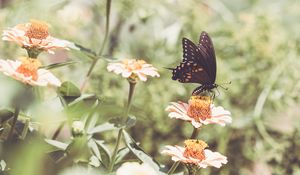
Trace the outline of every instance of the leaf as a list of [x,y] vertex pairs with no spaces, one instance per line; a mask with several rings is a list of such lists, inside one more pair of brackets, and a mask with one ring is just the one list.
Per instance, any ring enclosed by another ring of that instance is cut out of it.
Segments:
[[130,152],[129,148],[125,147],[119,150],[118,151],[116,158],[115,163],[116,164],[120,163],[125,156]]
[[142,148],[138,146],[131,136],[124,130],[122,132],[124,140],[127,146],[135,156],[143,162],[147,164],[152,167],[152,168],[158,172],[159,172],[161,168],[160,167],[159,163],[154,160],[154,158],[153,158],[142,150]]
[[94,140],[95,139],[90,139],[88,143],[88,147],[89,146],[96,157],[101,160],[100,153],[100,152],[96,143]]
[[69,81],[66,81],[62,83],[62,84],[58,89],[59,94],[61,94],[63,96],[75,97],[79,97],[81,94],[80,89],[73,84],[73,83]]
[[48,65],[47,65],[40,68],[49,69],[53,69],[65,66],[71,65],[79,62],[77,61],[65,61],[67,62],[56,63]]
[[55,140],[45,139],[46,142],[51,145],[61,150],[66,150],[68,146],[68,144]]
[[95,141],[99,147],[101,157],[101,161],[103,165],[107,168],[108,168],[111,161],[111,157],[110,153],[108,149],[104,144],[104,141],[96,140]]
[[87,54],[89,56],[97,57],[95,56],[97,56],[96,52],[90,49],[78,44],[74,43],[77,48],[79,48],[80,51]]
[[107,122],[102,124],[101,124],[95,127],[88,131],[88,134],[92,134],[99,133],[106,131],[112,130],[116,130],[120,128],[121,127],[116,124],[111,122]]

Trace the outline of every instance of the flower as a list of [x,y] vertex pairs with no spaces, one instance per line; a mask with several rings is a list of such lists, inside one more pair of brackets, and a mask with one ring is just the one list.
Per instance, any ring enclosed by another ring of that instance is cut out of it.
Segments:
[[147,76],[158,77],[160,76],[157,71],[158,70],[151,65],[152,64],[147,64],[144,60],[126,59],[121,62],[123,63],[109,63],[107,67],[107,70],[111,72],[113,72],[117,74],[121,74],[124,78],[127,78],[133,81],[142,80],[140,81],[145,81],[147,80]]
[[204,149],[209,146],[203,141],[201,140],[189,139],[191,140],[187,140],[184,142],[185,146],[184,147],[178,146],[177,145],[173,146],[167,145],[165,150],[162,151],[163,154],[166,154],[172,156],[172,160],[176,162],[178,161],[182,162],[186,164],[192,164],[197,166],[201,168],[205,168],[209,166],[214,166],[212,167],[220,168],[222,165],[227,163],[227,157],[224,156],[217,152],[213,152],[208,149]]
[[39,68],[42,64],[36,59],[24,57],[20,59],[22,60],[21,61],[15,60],[17,61],[7,60],[1,60],[0,58],[0,71],[4,74],[22,82],[27,84],[41,86],[53,85],[54,86],[60,86],[61,82],[48,70]]
[[192,124],[195,128],[199,128],[203,123],[204,125],[211,124],[218,124],[224,127],[226,123],[230,123],[232,122],[231,113],[220,106],[216,108],[213,103],[212,105],[211,98],[208,96],[192,96],[190,99],[188,104],[183,102],[171,102],[171,103],[166,109],[169,113],[169,117],[183,120],[191,122]]
[[48,24],[44,22],[36,20],[31,20],[29,23],[16,25],[15,27],[4,30],[2,39],[7,41],[11,41],[16,43],[26,49],[29,50],[36,52],[46,51],[52,54],[54,53],[52,49],[59,49],[57,48],[66,49],[72,48],[76,49],[76,46],[72,43],[68,41],[55,38],[49,35],[48,28]]
[[158,175],[157,172],[148,165],[144,163],[142,164],[140,164],[136,162],[129,162],[122,164],[120,168],[116,171],[116,175]]

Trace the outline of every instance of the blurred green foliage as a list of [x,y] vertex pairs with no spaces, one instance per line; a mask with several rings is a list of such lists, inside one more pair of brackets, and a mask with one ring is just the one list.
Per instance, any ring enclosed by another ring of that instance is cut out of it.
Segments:
[[[192,126],[187,123],[169,119],[164,110],[171,101],[187,101],[196,85],[190,84],[181,84],[171,80],[171,73],[163,67],[174,67],[180,62],[182,54],[181,38],[186,37],[196,42],[201,31],[207,31],[212,38],[216,50],[217,60],[217,83],[221,84],[231,81],[228,92],[219,88],[220,94],[215,98],[215,103],[222,106],[231,111],[234,123],[223,128],[218,126],[205,126],[200,132],[199,138],[207,141],[212,149],[220,152],[229,157],[229,163],[219,170],[211,169],[203,170],[201,174],[220,174],[224,175],[253,174],[296,174],[300,172],[300,145],[299,118],[300,64],[299,60],[300,44],[299,22],[300,16],[300,2],[296,0],[275,1],[261,0],[233,1],[204,0],[190,0],[180,1],[176,0],[158,1],[119,0],[112,2],[109,39],[103,55],[106,57],[119,59],[134,58],[144,59],[159,69],[160,78],[151,78],[146,83],[138,82],[134,96],[131,113],[138,118],[137,124],[130,129],[131,136],[139,142],[144,149],[160,161],[170,166],[169,158],[159,154],[163,145],[182,144],[184,139],[189,137],[192,131]],[[74,42],[98,52],[104,39],[105,27],[105,1],[55,0],[50,1],[40,0],[23,1],[19,0],[1,0],[0,25],[1,30],[32,19],[44,20],[51,24],[50,32],[55,36]],[[96,93],[102,100],[97,116],[100,123],[107,121],[111,118],[122,114],[127,97],[129,85],[127,81],[114,74],[106,72],[107,60],[101,58],[92,74],[86,91]],[[54,55],[43,53],[41,57],[45,64],[67,61],[75,61],[79,63],[52,70],[64,81],[70,81],[80,86],[87,72],[91,62],[90,58],[77,51],[67,52],[62,51]],[[20,49],[12,43],[0,42],[0,59],[13,59],[26,54],[25,50]],[[21,154],[17,156],[33,156],[26,161],[29,168],[33,162],[39,161],[31,153],[30,148],[26,155]],[[98,136],[112,143],[115,141],[115,135],[107,134]],[[53,91],[44,93],[46,99],[51,102],[54,98]],[[35,118],[39,120],[47,114],[43,113]],[[29,169],[27,173],[32,174]]]

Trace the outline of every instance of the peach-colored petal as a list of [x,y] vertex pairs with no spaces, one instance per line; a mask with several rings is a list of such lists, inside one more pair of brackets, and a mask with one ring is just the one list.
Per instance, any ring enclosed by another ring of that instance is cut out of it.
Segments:
[[223,165],[221,164],[227,164],[228,160],[227,162],[227,157],[222,155],[221,154],[217,152],[212,152],[211,150],[205,149],[207,150],[204,150],[206,158],[205,160],[201,161],[198,165],[203,168],[206,168],[208,166],[212,166],[218,168],[219,168]]
[[109,63],[107,67],[107,69],[109,72],[113,72],[117,74],[121,74],[122,77],[127,78],[131,77],[133,79],[137,79],[143,81],[147,81],[147,76],[158,77],[159,77],[159,75],[156,68],[155,68],[150,64],[144,63],[146,62],[142,60],[138,60],[130,59],[129,60],[125,60],[121,63]]
[[78,49],[75,45],[75,44],[65,40],[62,40],[49,36],[43,39],[29,38],[31,37],[26,36],[26,30],[27,32],[29,25],[30,27],[29,23],[25,24],[20,24],[12,28],[8,28],[8,29],[3,31],[2,38],[3,40],[8,41],[14,42],[23,47],[31,49],[35,49],[47,51],[49,53],[54,53],[53,50],[56,49],[66,49],[68,50],[69,48],[74,49]]
[[184,154],[185,149],[186,148],[175,145],[177,146],[173,146],[167,145],[169,146],[165,146],[165,148],[162,152],[162,154],[170,155],[172,160],[175,161],[179,161],[185,163],[190,163],[195,164],[202,168],[207,168],[205,167],[212,166],[218,168],[220,168],[222,165],[227,163],[227,158],[219,153],[217,152],[212,152],[211,150],[207,149],[204,150],[205,158],[204,160],[200,160],[195,158],[189,157],[185,157]]
[[23,74],[16,71],[17,69],[21,64],[21,62],[20,61],[4,60],[0,60],[0,71],[4,74],[13,78],[24,83],[32,85],[43,86],[51,85],[54,86],[59,86],[62,84],[61,83],[49,70],[43,69],[38,69],[37,74],[37,80],[32,80],[34,79],[30,76],[26,76]]
[[169,113],[168,115],[170,118],[174,118],[183,120],[191,122],[192,125],[196,128],[198,128],[202,126],[203,125],[214,124],[218,124],[225,127],[226,123],[230,123],[232,122],[231,113],[220,106],[219,107],[215,107],[213,104],[209,107],[211,107],[211,117],[204,120],[197,121],[192,117],[187,114],[188,106],[188,105],[189,104],[178,101],[180,102],[171,102],[171,103],[166,109]]

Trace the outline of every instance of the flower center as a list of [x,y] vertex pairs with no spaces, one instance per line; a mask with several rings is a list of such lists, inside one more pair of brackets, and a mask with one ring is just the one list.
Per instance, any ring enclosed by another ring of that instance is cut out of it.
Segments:
[[39,40],[43,39],[46,39],[49,35],[48,29],[48,25],[44,22],[36,20],[31,20],[29,24],[28,28],[25,34],[25,36],[30,37],[28,38],[41,39]]
[[36,81],[38,79],[38,75],[37,71],[38,69],[41,65],[41,63],[36,59],[23,57],[21,58],[22,64],[17,68],[16,72],[23,74],[26,77],[32,77],[32,79]]
[[147,63],[146,62],[142,60],[126,60],[128,59],[124,60],[123,62],[125,65],[125,66],[128,70],[129,71],[139,70],[142,69],[143,64]]
[[205,143],[205,142],[201,140],[189,139],[184,142],[185,146],[185,150],[183,154],[186,158],[191,157],[200,160],[204,160],[205,158],[205,156],[204,149],[209,146]]
[[188,108],[187,113],[190,117],[195,119],[196,121],[203,120],[210,118],[211,118],[211,107],[210,109],[211,101],[211,97],[209,96],[192,96],[189,101],[189,105]]

